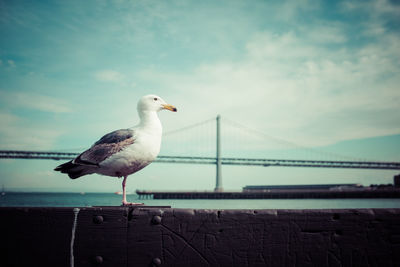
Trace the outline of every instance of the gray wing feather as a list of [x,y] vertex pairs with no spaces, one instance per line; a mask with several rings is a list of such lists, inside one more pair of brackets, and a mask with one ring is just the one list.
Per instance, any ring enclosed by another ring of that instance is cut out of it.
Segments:
[[130,129],[120,129],[122,130],[117,130],[112,132],[105,135],[98,141],[93,145],[96,145],[103,144],[118,143],[123,141],[129,138],[133,137],[134,131]]
[[75,164],[86,165],[97,166],[103,161],[112,155],[124,149],[125,147],[134,143],[134,131],[129,129],[121,129],[123,130],[118,130],[105,135],[98,141],[89,149],[79,155],[73,162]]

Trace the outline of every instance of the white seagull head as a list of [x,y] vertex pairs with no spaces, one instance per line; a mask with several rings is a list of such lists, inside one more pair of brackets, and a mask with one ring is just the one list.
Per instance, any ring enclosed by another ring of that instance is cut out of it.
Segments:
[[178,110],[172,105],[168,104],[160,97],[156,95],[146,95],[141,98],[138,103],[137,108],[139,112],[148,111],[153,111],[157,112],[161,110],[166,109],[175,112]]

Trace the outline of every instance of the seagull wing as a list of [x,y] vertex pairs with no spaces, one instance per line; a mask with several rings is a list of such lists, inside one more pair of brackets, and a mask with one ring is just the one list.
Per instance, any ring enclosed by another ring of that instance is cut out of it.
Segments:
[[92,166],[97,166],[103,161],[112,155],[122,150],[135,142],[134,135],[134,131],[130,129],[122,129],[110,133],[105,135],[90,148],[82,153],[76,158],[71,162],[74,164]]

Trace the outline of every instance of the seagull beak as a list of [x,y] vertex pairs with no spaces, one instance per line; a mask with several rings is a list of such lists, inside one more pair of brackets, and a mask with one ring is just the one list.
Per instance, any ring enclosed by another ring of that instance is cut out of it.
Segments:
[[177,111],[176,107],[172,105],[168,104],[161,105],[163,106],[163,109],[165,109],[175,112]]

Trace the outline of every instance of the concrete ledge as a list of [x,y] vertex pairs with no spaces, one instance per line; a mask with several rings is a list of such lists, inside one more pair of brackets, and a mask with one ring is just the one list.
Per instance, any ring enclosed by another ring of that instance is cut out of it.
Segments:
[[0,208],[1,228],[0,257],[0,266],[74,266],[161,266],[400,266],[400,209],[305,210],[200,210],[151,207],[130,208],[120,207],[97,207],[76,209],[72,208]]

